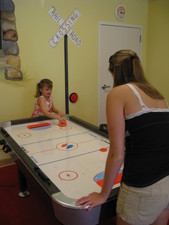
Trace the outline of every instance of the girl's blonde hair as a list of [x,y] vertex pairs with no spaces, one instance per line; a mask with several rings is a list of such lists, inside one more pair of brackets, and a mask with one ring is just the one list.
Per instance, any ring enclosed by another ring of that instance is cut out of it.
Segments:
[[45,86],[48,86],[49,88],[53,88],[53,82],[51,80],[47,79],[42,79],[38,84],[37,82],[36,89],[35,97],[37,98],[41,96],[42,94],[40,90],[42,88]]
[[136,53],[131,50],[121,50],[113,54],[109,59],[109,70],[112,74],[114,78],[114,87],[117,86],[124,84],[133,82],[149,96],[155,99],[164,99],[164,98],[150,83],[146,80],[144,72],[139,58]]

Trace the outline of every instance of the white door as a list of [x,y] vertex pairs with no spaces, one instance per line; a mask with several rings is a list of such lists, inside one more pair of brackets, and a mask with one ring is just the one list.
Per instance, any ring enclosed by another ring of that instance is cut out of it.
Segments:
[[99,26],[99,66],[98,70],[99,74],[98,81],[98,126],[101,124],[106,124],[106,98],[113,85],[112,75],[111,74],[108,70],[109,62],[109,57],[117,51],[123,49],[130,49],[136,52],[139,57],[141,58],[141,39],[142,31],[141,27],[139,27],[128,25],[121,25],[109,23],[100,23]]

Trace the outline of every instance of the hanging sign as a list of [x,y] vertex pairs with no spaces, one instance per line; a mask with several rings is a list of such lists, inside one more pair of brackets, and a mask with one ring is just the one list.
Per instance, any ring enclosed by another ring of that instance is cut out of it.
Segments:
[[56,47],[59,42],[60,42],[66,33],[68,36],[73,42],[77,47],[80,47],[82,43],[82,42],[76,33],[71,29],[74,24],[76,23],[80,16],[81,15],[78,9],[74,9],[74,10],[70,16],[65,20],[64,20],[56,10],[53,6],[48,12],[48,13],[56,23],[60,26],[56,33],[53,36],[50,40],[49,43],[52,47]]

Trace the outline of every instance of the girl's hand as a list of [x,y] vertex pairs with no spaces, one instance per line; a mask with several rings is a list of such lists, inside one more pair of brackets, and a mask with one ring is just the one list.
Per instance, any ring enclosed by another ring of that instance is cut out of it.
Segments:
[[62,117],[66,116],[65,115],[64,113],[59,111],[58,114]]
[[65,118],[60,116],[58,116],[58,120],[61,122],[64,122],[65,120]]
[[80,206],[80,209],[85,209],[83,208],[88,207],[89,212],[93,207],[100,205],[106,201],[106,200],[101,194],[101,193],[94,192],[92,193],[87,196],[85,196],[81,198],[76,201],[76,206]]

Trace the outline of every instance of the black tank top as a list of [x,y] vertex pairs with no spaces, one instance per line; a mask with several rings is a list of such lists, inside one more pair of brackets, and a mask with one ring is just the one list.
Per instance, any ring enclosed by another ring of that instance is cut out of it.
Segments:
[[130,186],[137,187],[144,187],[148,186],[169,175],[169,108],[148,108],[142,100],[140,95],[133,85],[127,84],[133,92],[137,97],[139,101],[141,106],[141,110],[134,114],[130,115],[125,118],[126,132],[125,145],[126,149],[122,182]]

